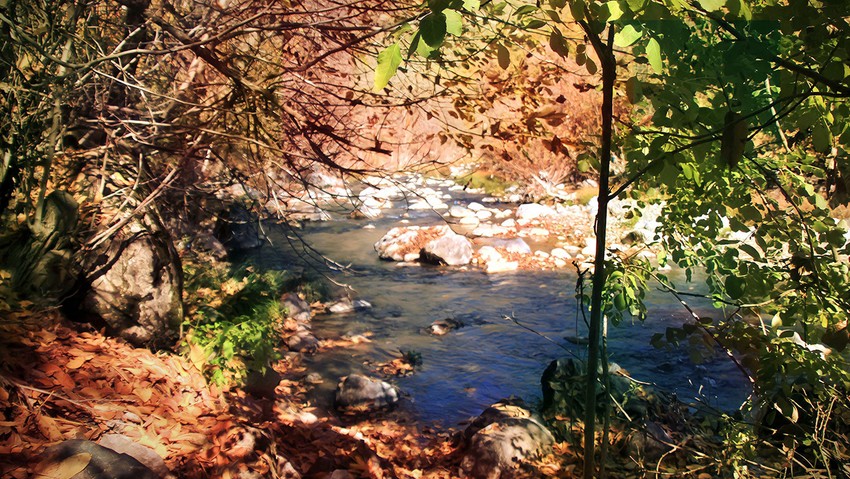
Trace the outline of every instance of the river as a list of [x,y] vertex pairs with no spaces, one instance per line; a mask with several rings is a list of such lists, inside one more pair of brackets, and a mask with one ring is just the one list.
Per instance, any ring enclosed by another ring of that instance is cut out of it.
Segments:
[[[423,364],[412,376],[390,379],[407,395],[403,406],[418,420],[450,426],[476,415],[493,402],[514,394],[533,404],[540,396],[540,376],[551,360],[568,354],[563,347],[583,358],[585,349],[568,341],[564,337],[585,337],[587,332],[575,298],[577,275],[571,267],[556,271],[521,271],[489,275],[473,266],[466,268],[404,266],[379,259],[372,246],[391,228],[404,220],[408,224],[437,224],[441,218],[432,211],[387,210],[381,218],[355,220],[341,214],[326,222],[307,222],[297,233],[318,251],[349,267],[350,273],[334,273],[333,278],[353,288],[352,297],[370,302],[372,308],[347,314],[319,314],[313,320],[313,332],[321,339],[369,333],[371,341],[306,358],[310,370],[321,374],[325,381],[314,390],[318,405],[328,405],[338,378],[353,372],[373,373],[374,365],[399,356],[399,350],[420,352]],[[747,396],[748,385],[739,371],[722,355],[701,364],[692,364],[686,349],[657,349],[650,345],[651,335],[687,321],[689,313],[670,295],[653,289],[647,297],[648,319],[643,323],[625,323],[609,329],[609,358],[627,370],[636,379],[655,383],[659,389],[675,392],[684,402],[697,398],[720,410],[735,410]],[[272,244],[257,251],[253,259],[265,268],[286,270],[299,267],[299,247],[288,230],[278,227],[267,231]],[[464,326],[444,336],[433,336],[423,331],[435,320],[449,318],[462,322]],[[680,286],[685,280],[673,271],[669,274]],[[691,304],[710,314],[710,305]],[[514,318],[531,331],[505,319],[506,315]],[[471,200],[468,195],[454,201],[461,203]]]

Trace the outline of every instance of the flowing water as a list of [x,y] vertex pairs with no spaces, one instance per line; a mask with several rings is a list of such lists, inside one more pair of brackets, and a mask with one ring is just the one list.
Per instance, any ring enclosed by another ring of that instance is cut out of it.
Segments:
[[[310,369],[321,374],[325,381],[315,392],[318,403],[328,405],[338,378],[354,372],[373,373],[374,365],[399,356],[399,350],[420,352],[423,363],[412,376],[391,379],[407,396],[404,406],[419,420],[452,426],[480,412],[495,401],[515,394],[531,403],[540,398],[540,376],[551,360],[568,355],[563,347],[582,357],[585,351],[564,338],[586,336],[585,322],[575,303],[576,275],[569,267],[559,271],[522,271],[489,275],[474,267],[458,268],[401,265],[379,259],[372,245],[404,217],[411,224],[437,224],[440,218],[433,212],[391,210],[377,220],[354,220],[343,217],[323,223],[307,223],[298,233],[316,250],[344,264],[356,273],[333,276],[353,288],[352,297],[370,302],[373,308],[346,314],[320,314],[313,319],[313,332],[321,339],[371,333],[371,342],[335,349],[307,359]],[[726,410],[735,410],[747,396],[746,382],[734,365],[722,356],[700,365],[691,363],[687,349],[659,350],[650,345],[652,335],[670,326],[680,326],[690,315],[671,295],[652,290],[647,299],[649,314],[645,323],[626,323],[608,328],[610,357],[637,379],[655,383],[659,389],[675,392],[685,402],[697,397],[715,407]],[[283,229],[268,232],[274,246],[261,248],[254,259],[266,268],[291,269],[298,260]],[[465,325],[443,336],[433,336],[424,331],[433,321],[449,317]],[[505,319],[506,315],[515,318],[523,327]]]

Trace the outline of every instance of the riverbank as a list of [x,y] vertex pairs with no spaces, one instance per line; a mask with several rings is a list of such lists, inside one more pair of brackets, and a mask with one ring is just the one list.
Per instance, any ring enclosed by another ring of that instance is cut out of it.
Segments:
[[[282,477],[459,478],[462,455],[453,430],[439,430],[412,422],[404,413],[385,411],[359,417],[317,415],[307,399],[303,367],[292,357],[273,364],[282,379],[275,388],[275,399],[256,398],[238,388],[224,391],[208,383],[189,357],[138,349],[124,342],[67,322],[58,312],[7,311],[8,319],[0,324],[4,370],[0,381],[0,452],[0,471],[4,477],[29,478],[46,448],[71,438],[128,445],[131,456],[144,458],[154,472],[184,478],[231,477]],[[563,442],[554,449],[560,454],[540,459],[536,467],[544,467],[548,477],[571,470],[576,459]]]

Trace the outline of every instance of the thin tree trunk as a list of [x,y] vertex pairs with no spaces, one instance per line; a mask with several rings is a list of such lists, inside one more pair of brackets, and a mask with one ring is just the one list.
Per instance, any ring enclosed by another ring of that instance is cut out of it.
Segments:
[[605,263],[609,193],[609,170],[611,153],[613,118],[613,88],[616,77],[616,64],[611,47],[613,42],[614,26],[609,24],[607,45],[586,23],[580,22],[602,64],[603,100],[601,112],[602,118],[602,136],[599,154],[600,169],[598,191],[598,209],[595,227],[596,239],[596,253],[592,287],[590,324],[587,369],[587,383],[585,403],[584,466],[584,478],[593,479],[595,472],[595,448],[597,387],[602,335],[602,293],[605,282]]

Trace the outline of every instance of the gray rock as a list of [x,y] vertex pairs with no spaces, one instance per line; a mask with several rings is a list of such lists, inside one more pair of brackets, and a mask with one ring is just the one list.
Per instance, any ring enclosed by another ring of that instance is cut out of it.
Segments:
[[224,213],[220,216],[215,228],[215,235],[229,251],[244,251],[260,247],[263,243],[259,228],[259,222],[258,217],[244,206],[240,204],[234,204]]
[[429,242],[423,247],[420,257],[423,262],[438,264],[444,264],[452,266],[469,264],[473,255],[473,246],[471,241],[465,237],[448,231],[445,235]]
[[448,212],[451,217],[457,218],[461,218],[473,216],[475,215],[475,212],[462,206],[457,205],[450,207]]
[[164,460],[152,449],[136,442],[122,434],[105,434],[99,439],[99,444],[120,454],[126,454],[132,457],[150,469],[160,477],[164,478],[171,473]]
[[398,402],[399,398],[399,392],[397,388],[385,382],[357,374],[351,374],[338,384],[335,397],[335,407],[341,411],[352,412],[366,412],[388,407]]
[[514,471],[521,461],[544,455],[550,452],[555,440],[551,432],[520,403],[500,402],[490,407],[468,426],[463,435],[466,451],[461,463],[461,469],[470,477],[492,479],[500,479],[514,476]]
[[351,300],[348,298],[344,298],[328,306],[328,312],[338,314],[342,314],[371,308],[372,306],[368,301],[362,300]]
[[[154,346],[167,344],[172,341],[183,318],[182,287],[182,270],[178,256],[165,232],[150,230],[142,230],[115,240],[100,256],[91,261],[97,265],[95,271],[89,273],[86,281],[90,286],[83,299],[81,307],[84,314],[96,315],[106,323],[110,334],[117,335],[137,346]],[[131,229],[144,228],[137,223]]]
[[281,306],[285,308],[287,316],[294,319],[300,323],[309,323],[312,318],[312,312],[309,303],[305,300],[301,298],[296,294],[291,292],[287,292],[281,297],[280,302]]
[[445,318],[447,319],[435,320],[427,329],[428,333],[437,336],[442,336],[455,329],[462,327],[463,323],[452,318]]
[[305,329],[298,331],[284,340],[287,347],[290,351],[309,353],[311,354],[317,351],[319,346],[319,340],[313,335],[311,331]]
[[38,469],[43,474],[47,474],[53,468],[60,468],[65,471],[70,471],[72,463],[77,464],[83,468],[70,479],[162,479],[162,477],[138,460],[125,453],[120,453],[87,440],[75,440],[65,441],[48,449],[45,453],[45,459],[39,464]]

